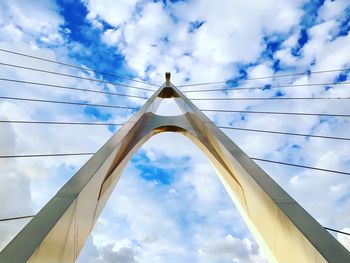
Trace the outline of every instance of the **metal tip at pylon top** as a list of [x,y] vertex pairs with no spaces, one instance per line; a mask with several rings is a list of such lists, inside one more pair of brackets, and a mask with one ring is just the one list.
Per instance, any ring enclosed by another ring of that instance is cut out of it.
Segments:
[[166,72],[165,75],[165,84],[166,86],[170,86],[170,81],[171,73],[170,72]]

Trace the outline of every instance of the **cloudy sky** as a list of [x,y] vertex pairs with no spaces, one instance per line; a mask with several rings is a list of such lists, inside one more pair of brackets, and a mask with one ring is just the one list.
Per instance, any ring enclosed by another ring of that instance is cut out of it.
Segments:
[[[0,48],[20,52],[115,74],[160,85],[164,80],[164,71],[172,71],[172,82],[176,85],[216,81],[228,81],[217,85],[186,87],[181,90],[193,90],[244,87],[265,87],[265,89],[185,93],[189,98],[270,97],[350,97],[350,92],[347,85],[329,85],[269,88],[276,85],[346,82],[349,78],[350,58],[350,5],[348,0],[320,1],[286,0],[245,1],[241,0],[212,1],[208,0],[187,1],[105,0],[36,0],[0,0]],[[161,134],[150,139],[135,155],[129,164],[77,261],[82,263],[119,262],[194,262],[215,263],[238,262],[266,262],[263,254],[246,227],[204,155],[187,139],[176,134]],[[0,159],[0,218],[35,214],[89,158],[88,156],[9,159]],[[350,176],[301,169],[259,162],[261,166],[295,199],[324,226],[350,232]],[[232,130],[224,130],[249,156],[350,172],[350,141],[281,135]],[[0,123],[0,155],[94,152],[117,131],[118,126],[97,126],[43,125]],[[0,120],[32,120],[123,123],[132,115],[135,110],[29,102],[0,98]],[[349,137],[350,118],[222,113],[205,112],[217,125],[224,126]],[[0,80],[0,96],[140,107],[144,103],[142,99],[15,83]],[[345,100],[287,100],[259,101],[194,101],[197,106],[204,109],[219,109],[349,114],[350,104]],[[86,89],[91,89],[148,97],[152,92],[0,65],[0,77]],[[0,51],[0,62],[42,69],[151,89],[156,87],[19,56]],[[0,249],[4,247],[29,220],[0,223]],[[344,69],[327,73],[299,75],[291,77],[250,80],[246,79],[273,75],[325,70]],[[170,101],[161,106],[159,114],[170,115],[178,113]],[[336,238],[350,250],[350,238],[337,234]]]

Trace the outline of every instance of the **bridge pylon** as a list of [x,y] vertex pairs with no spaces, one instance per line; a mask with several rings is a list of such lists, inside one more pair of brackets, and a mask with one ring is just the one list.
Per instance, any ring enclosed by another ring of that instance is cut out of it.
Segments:
[[[179,90],[170,81],[170,73],[166,73],[166,81],[138,111],[95,153],[0,253],[0,263],[64,263],[75,262],[92,229],[130,159],[143,143],[156,134],[164,132],[178,132],[191,139],[206,155],[214,167],[220,180],[255,238],[266,254],[270,262],[289,263],[350,263],[350,253],[310,215],[208,118]],[[176,116],[160,116],[155,113],[163,98],[173,98],[184,114]]]

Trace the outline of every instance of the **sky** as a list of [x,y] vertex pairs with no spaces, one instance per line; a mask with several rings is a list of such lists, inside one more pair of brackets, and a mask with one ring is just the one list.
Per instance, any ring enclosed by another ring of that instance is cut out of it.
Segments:
[[[96,0],[36,0],[0,0],[0,48],[15,51],[161,85],[164,81],[164,72],[171,71],[173,85],[221,81],[228,82],[209,86],[182,87],[182,91],[259,86],[265,89],[186,93],[189,98],[282,97],[350,97],[350,91],[346,85],[329,85],[270,88],[275,85],[295,85],[349,81],[350,55],[350,5],[348,0],[321,1],[287,0],[246,1],[238,0],[215,1],[205,0],[198,1]],[[203,153],[186,138],[178,134],[164,133],[152,138],[144,144],[132,158],[77,260],[78,263],[191,262],[215,263],[242,262],[267,262],[263,253],[248,230]],[[89,156],[72,156],[68,157],[0,159],[0,218],[36,214],[76,171],[88,160]],[[324,226],[350,232],[350,178],[347,176],[258,162],[261,167],[317,220]],[[249,156],[349,172],[350,168],[350,142],[336,140],[228,130],[222,130]],[[118,126],[95,126],[43,125],[0,123],[0,155],[54,153],[95,152],[118,130]],[[307,116],[295,116],[205,112],[216,125],[345,137],[349,137],[350,118]],[[18,101],[1,98],[0,103],[0,120],[31,120],[122,123],[128,120],[136,110]],[[141,99],[15,83],[0,80],[0,96],[81,102],[139,107],[146,101]],[[193,101],[199,108],[242,110],[350,114],[350,104],[345,100],[287,100],[261,101]],[[8,78],[148,97],[152,92],[21,69],[1,65],[0,78]],[[145,88],[156,88],[144,84],[5,53],[0,51],[0,62],[32,67]],[[0,249],[4,247],[27,223],[27,219],[0,223]],[[246,79],[273,75],[325,70],[345,69],[321,74],[307,74],[288,77],[251,80]],[[178,114],[173,101],[165,101],[160,108],[158,114],[173,115]],[[339,234],[333,235],[350,251],[350,238]]]

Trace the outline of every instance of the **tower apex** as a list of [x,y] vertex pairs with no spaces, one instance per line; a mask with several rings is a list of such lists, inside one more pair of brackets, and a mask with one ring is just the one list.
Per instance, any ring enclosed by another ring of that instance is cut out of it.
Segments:
[[170,72],[166,72],[165,75],[166,84],[167,86],[170,85],[170,81],[171,73]]

